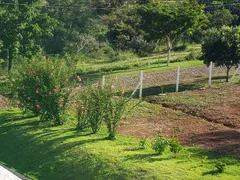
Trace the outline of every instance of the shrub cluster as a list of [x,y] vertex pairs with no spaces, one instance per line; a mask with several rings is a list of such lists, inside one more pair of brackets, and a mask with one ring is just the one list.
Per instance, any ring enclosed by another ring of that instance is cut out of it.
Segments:
[[121,119],[126,109],[126,106],[129,100],[129,99],[124,97],[124,89],[119,94],[117,90],[114,86],[107,85],[103,88],[100,83],[96,83],[96,84],[85,87],[79,94],[77,98],[77,113],[78,121],[77,128],[82,129],[87,127],[91,127],[93,133],[97,133],[100,129],[102,124],[105,123],[108,129],[109,139],[115,139],[116,132],[118,123]]
[[182,150],[182,146],[179,141],[176,137],[167,138],[163,137],[161,131],[159,131],[155,136],[152,142],[152,148],[156,153],[160,155],[164,152],[167,147],[169,147],[171,152],[175,155],[173,156],[176,157],[177,153]]
[[19,107],[26,110],[30,110],[32,112],[36,115],[40,115],[40,120],[43,121],[53,120],[56,125],[62,124],[64,119],[64,115],[69,95],[71,91],[69,78],[72,74],[72,69],[67,66],[63,61],[51,61],[44,59],[38,60],[33,60],[29,63],[25,65],[21,68],[17,74],[11,75],[10,79],[11,85],[11,92]]

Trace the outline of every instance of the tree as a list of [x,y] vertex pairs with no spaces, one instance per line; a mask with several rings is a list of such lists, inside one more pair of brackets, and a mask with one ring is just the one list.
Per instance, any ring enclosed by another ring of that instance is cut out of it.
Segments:
[[224,26],[220,29],[218,29],[214,28],[206,31],[206,33],[202,46],[202,50],[204,61],[205,64],[209,65],[211,61],[217,66],[225,66],[227,70],[226,75],[226,82],[228,82],[229,74],[230,69],[234,66],[235,66],[239,65],[240,61],[240,27],[232,27]]
[[14,0],[10,2],[6,0],[2,6],[1,4],[0,11],[0,29],[1,27],[0,35],[0,39],[2,42],[2,50],[8,52],[8,71],[12,70],[12,62],[15,57],[20,54],[25,57],[30,57],[34,55],[41,50],[39,38],[43,36],[52,36],[51,32],[54,27],[57,23],[54,19],[50,18],[47,14],[40,13],[40,12],[35,5],[38,5],[38,0],[26,0],[28,1],[20,0]]
[[138,15],[136,13],[136,7],[130,3],[128,5],[126,2],[126,4],[117,9],[111,13],[107,15],[102,16],[101,19],[104,23],[108,25],[109,32],[108,30],[107,36],[110,42],[111,42],[115,45],[117,50],[126,50],[128,42],[129,42],[135,37],[141,34],[141,32],[139,29],[139,25],[140,19]]
[[225,9],[220,9],[222,10],[217,10],[212,13],[209,13],[209,12],[206,14],[208,18],[210,23],[209,24],[210,27],[213,27],[220,28],[225,25],[225,26],[229,25],[236,24],[237,21],[239,17],[236,15],[231,14],[231,12],[229,10]]
[[162,39],[164,36],[167,40],[168,58],[168,66],[170,62],[170,53],[173,43],[178,37],[184,33],[192,34],[194,30],[204,25],[207,21],[206,17],[204,14],[203,7],[198,4],[197,0],[188,0],[173,2],[171,1],[167,2],[163,2],[156,0],[150,0],[147,4],[139,6],[138,11],[142,19],[141,21],[142,29],[148,34],[148,38],[156,40]]

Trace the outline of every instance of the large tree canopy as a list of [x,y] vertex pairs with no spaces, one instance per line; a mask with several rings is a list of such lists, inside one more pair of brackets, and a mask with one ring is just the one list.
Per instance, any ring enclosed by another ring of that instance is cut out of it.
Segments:
[[142,29],[148,34],[148,38],[157,40],[163,38],[163,37],[167,38],[168,46],[168,65],[170,61],[170,52],[173,41],[181,35],[186,32],[190,34],[196,29],[202,26],[207,22],[206,17],[204,14],[203,7],[199,5],[196,0],[188,0],[172,2],[163,2],[156,0],[150,0],[147,4],[139,6],[138,12],[142,19],[141,23],[142,25]]
[[3,0],[0,9],[0,39],[2,42],[2,51],[6,51],[9,53],[9,57],[8,70],[11,70],[12,66],[12,60],[20,54],[24,57],[30,57],[38,53],[41,49],[40,45],[39,38],[45,36],[52,36],[51,32],[57,23],[58,22],[51,18],[46,14],[40,12],[35,5],[39,5],[38,0],[13,0],[11,1],[7,0]]
[[217,65],[215,66],[225,66],[227,69],[227,73],[226,80],[228,83],[229,71],[233,66],[238,66],[240,62],[240,27],[230,27],[224,26],[220,29],[218,29],[214,28],[207,31],[202,45],[202,49],[204,61],[208,65],[211,61]]
[[213,27],[220,28],[225,25],[225,26],[230,25],[236,25],[238,18],[239,18],[238,15],[234,15],[227,9],[219,9],[211,13],[209,12],[206,14],[208,18],[210,23],[209,22],[209,27]]

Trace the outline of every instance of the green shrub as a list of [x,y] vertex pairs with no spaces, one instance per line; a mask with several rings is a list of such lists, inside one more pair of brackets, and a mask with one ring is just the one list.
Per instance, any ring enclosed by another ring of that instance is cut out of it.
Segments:
[[93,133],[97,133],[101,127],[102,123],[105,122],[107,126],[109,135],[109,139],[115,139],[115,136],[117,128],[118,122],[121,120],[122,116],[126,109],[126,105],[130,98],[125,98],[123,94],[124,90],[123,89],[121,93],[117,93],[117,89],[113,86],[107,85],[103,88],[101,87],[101,83],[97,83],[93,85],[91,85],[81,89],[81,93],[77,98],[77,102],[79,105],[77,106],[78,122],[78,128],[82,129],[86,127],[91,127]]
[[139,146],[141,149],[145,149],[146,144],[146,140],[147,140],[145,136],[141,138],[139,142]]
[[175,158],[178,152],[182,150],[182,146],[177,138],[170,138],[168,141],[170,148],[170,150],[173,154],[174,152]]
[[136,36],[138,37],[134,37],[131,41],[129,41],[127,45],[128,45],[129,48],[133,50],[136,54],[142,57],[147,56],[148,54],[153,52],[156,46],[157,45],[153,42],[148,42],[141,36]]
[[221,162],[220,162],[218,163],[217,163],[215,167],[216,167],[218,172],[221,173],[223,173],[224,172],[226,168],[226,164]]
[[78,121],[78,128],[81,129],[90,126],[93,132],[93,133],[97,133],[100,129],[101,125],[103,122],[104,109],[104,105],[106,97],[105,98],[106,94],[104,90],[98,82],[94,85],[88,86],[82,89],[80,95],[79,97],[78,95],[78,103],[81,104],[77,107]]
[[165,150],[168,146],[168,140],[162,136],[161,132],[158,132],[154,138],[152,142],[152,148],[157,154],[161,155]]
[[72,74],[72,69],[67,66],[63,61],[51,61],[43,59],[39,59],[34,61],[32,61],[28,64],[24,65],[19,71],[19,73],[11,76],[11,80],[12,91],[19,107],[26,110],[30,110],[32,112],[36,115],[40,115],[40,120],[43,121],[54,120],[54,124],[58,125],[63,123],[64,115],[69,95],[71,91],[69,78]]

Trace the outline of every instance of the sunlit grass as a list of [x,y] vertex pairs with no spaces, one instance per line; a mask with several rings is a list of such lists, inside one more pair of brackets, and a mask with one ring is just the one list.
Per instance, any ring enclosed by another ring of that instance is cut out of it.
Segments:
[[[91,134],[91,130],[81,131],[77,131],[71,120],[62,126],[52,127],[42,124],[39,126],[38,118],[29,118],[21,116],[21,111],[17,110],[0,110],[0,140],[1,144],[0,159],[4,164],[33,179],[42,179],[46,180],[57,179],[59,180],[64,179],[122,179],[239,179],[240,175],[239,169],[240,163],[239,158],[221,155],[204,151],[198,148],[185,148],[175,159],[168,149],[161,157],[155,154],[151,147],[151,140],[147,140],[147,145],[146,149],[139,149],[139,140],[134,138],[121,135],[118,135],[116,141],[110,141],[106,139],[107,135],[106,128],[103,128],[97,135]],[[225,172],[221,174],[216,173],[215,164],[220,161],[226,163],[227,167]],[[140,111],[144,111],[144,107],[141,107]]]

